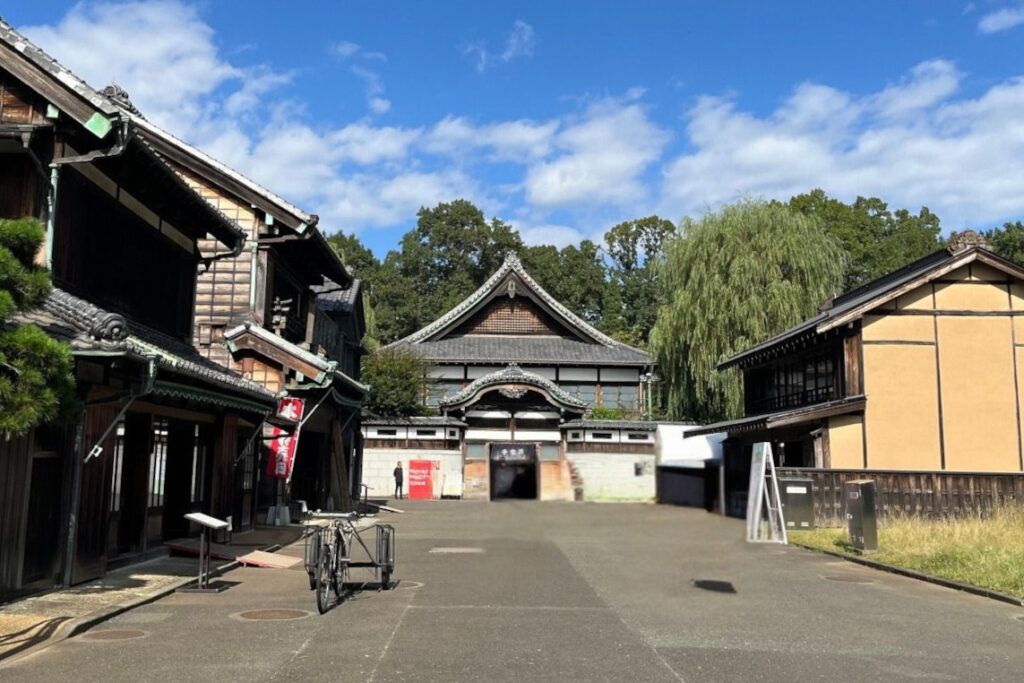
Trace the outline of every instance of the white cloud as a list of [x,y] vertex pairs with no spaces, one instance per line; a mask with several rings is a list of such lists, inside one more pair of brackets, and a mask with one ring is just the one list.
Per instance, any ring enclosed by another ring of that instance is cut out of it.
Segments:
[[1024,79],[1013,79],[994,87],[976,99],[952,99],[963,76],[948,62],[927,62],[912,69],[905,82],[859,98],[824,86],[803,84],[771,114],[761,117],[739,110],[733,97],[701,97],[688,113],[687,131],[690,150],[665,165],[660,213],[674,219],[750,194],[783,199],[818,186],[840,199],[851,200],[858,195],[879,196],[896,206],[930,206],[949,228],[991,224],[1024,211]]
[[531,25],[521,20],[516,20],[507,38],[503,51],[499,54],[492,53],[488,47],[486,41],[477,40],[464,44],[460,49],[464,55],[474,60],[477,71],[482,72],[496,62],[507,63],[515,59],[533,56],[536,43],[535,32]]
[[481,149],[487,149],[491,159],[498,161],[525,161],[544,157],[551,151],[554,134],[560,124],[556,121],[538,123],[524,119],[477,126],[464,117],[449,116],[436,123],[424,140],[424,148],[432,152],[457,156]]
[[358,53],[361,47],[357,44],[349,41],[341,41],[331,45],[332,52],[343,59],[351,57]]
[[630,98],[626,99],[609,98],[592,103],[581,120],[563,128],[554,143],[563,152],[554,158],[534,165],[528,171],[525,179],[527,200],[536,205],[550,207],[581,203],[622,203],[642,199],[646,194],[640,176],[651,164],[659,159],[670,135],[650,120],[643,106]]
[[563,225],[551,224],[529,226],[514,224],[524,243],[528,245],[552,245],[560,249],[566,246],[579,244],[582,240],[587,239],[587,235],[575,228]]
[[506,42],[506,46],[501,55],[501,60],[507,62],[519,57],[528,57],[533,56],[535,45],[535,38],[533,26],[521,20],[516,20]]
[[1024,4],[1015,7],[1005,8],[985,15],[978,21],[978,29],[981,33],[990,34],[999,32],[1013,28],[1024,23]]

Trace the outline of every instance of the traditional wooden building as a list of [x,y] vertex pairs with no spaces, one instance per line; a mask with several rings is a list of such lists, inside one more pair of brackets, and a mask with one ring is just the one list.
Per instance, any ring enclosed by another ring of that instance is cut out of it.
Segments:
[[[840,472],[841,478],[820,478],[833,498],[844,477],[871,474],[885,490],[916,489],[919,497],[906,511],[951,511],[959,505],[941,498],[963,495],[965,501],[983,492],[989,505],[1003,493],[1024,493],[1024,433],[1022,427],[1024,372],[1024,270],[992,253],[977,234],[969,232],[955,236],[945,248],[826,303],[814,318],[726,360],[719,368],[739,367],[743,373],[746,416],[692,430],[687,436],[727,431],[725,446],[727,483],[737,509],[747,486],[751,443],[762,441],[774,442],[779,466],[805,469],[805,473]],[[829,498],[831,507],[841,506],[841,500]]]
[[[194,344],[205,357],[248,378],[276,394],[302,397],[306,402],[306,412],[295,458],[295,469],[284,497],[303,500],[312,508],[337,509],[348,505],[361,466],[360,407],[367,388],[358,382],[365,322],[360,288],[318,228],[319,219],[143,118],[122,89],[112,86],[104,91],[138,130],[138,136],[156,151],[194,191],[233,222],[246,238],[246,249],[231,251],[215,239],[206,239],[199,246],[209,266],[200,271],[196,286]],[[252,471],[262,485],[247,481],[245,490],[261,493],[252,500],[263,511],[281,499],[274,480],[257,477],[266,464],[256,447],[241,455],[244,471]],[[253,523],[247,506],[238,522],[242,529]]]
[[[46,242],[39,259],[50,267],[55,288],[41,309],[22,316],[20,322],[33,323],[71,346],[82,413],[76,424],[43,426],[22,438],[0,443],[0,600],[26,591],[95,578],[112,566],[163,551],[162,540],[192,533],[182,515],[195,509],[221,516],[236,514],[239,449],[275,405],[275,393],[201,356],[192,344],[197,271],[221,258],[241,255],[246,237],[235,224],[194,192],[154,149],[120,108],[0,21],[0,218],[37,217],[46,227]],[[221,245],[215,255],[201,251],[210,239]]]
[[366,468],[364,481],[381,491],[389,491],[394,463],[415,461],[409,483],[415,487],[419,469],[430,467],[431,496],[458,495],[468,498],[597,499],[649,499],[654,497],[654,440],[652,423],[619,421],[597,422],[585,420],[592,406],[606,406],[639,416],[644,404],[644,377],[654,363],[647,353],[608,338],[557,301],[528,274],[514,253],[502,265],[476,292],[429,326],[391,345],[416,351],[432,365],[423,404],[441,414],[436,418],[367,420],[364,427]]

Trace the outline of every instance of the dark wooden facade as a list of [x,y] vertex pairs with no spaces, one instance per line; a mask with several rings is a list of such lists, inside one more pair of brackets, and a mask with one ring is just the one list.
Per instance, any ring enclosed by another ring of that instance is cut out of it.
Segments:
[[0,21],[0,218],[35,217],[47,227],[46,243],[36,261],[50,267],[55,288],[39,310],[19,314],[18,323],[34,324],[71,347],[82,413],[66,425],[44,425],[0,444],[0,602],[34,590],[100,577],[111,566],[165,551],[163,540],[194,533],[182,515],[197,510],[220,516],[238,514],[240,447],[275,403],[271,392],[205,360],[192,347],[194,295],[201,256],[197,240],[209,234],[231,253],[240,252],[244,235],[193,192],[148,146],[113,101],[84,84]]

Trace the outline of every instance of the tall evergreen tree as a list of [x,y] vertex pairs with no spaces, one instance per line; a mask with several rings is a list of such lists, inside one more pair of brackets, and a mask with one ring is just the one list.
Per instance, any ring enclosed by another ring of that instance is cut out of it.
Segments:
[[44,228],[34,219],[0,220],[0,345],[0,436],[7,438],[25,433],[32,428],[61,416],[61,408],[70,409],[75,404],[71,354],[68,346],[53,339],[35,325],[16,323],[16,314],[38,307],[50,290],[50,272],[34,263],[34,257],[44,239]]
[[618,289],[618,293],[608,298],[607,303],[618,302],[620,309],[608,308],[604,310],[604,329],[617,334],[618,338],[631,344],[643,347],[647,346],[650,332],[654,325],[661,302],[657,264],[661,258],[664,244],[675,232],[675,225],[670,221],[654,215],[624,222],[613,227],[605,235],[608,255],[611,261],[609,286]]
[[817,218],[794,211],[785,205],[746,199],[696,220],[684,219],[678,236],[667,244],[660,276],[665,301],[651,335],[664,383],[665,398],[671,417],[710,420],[736,416],[742,413],[742,381],[736,371],[718,372],[715,366],[728,357],[766,339],[814,314],[821,302],[838,291],[844,275],[845,255],[838,242],[824,232]]
[[1013,222],[1006,222],[1002,227],[988,230],[984,234],[994,252],[1005,258],[1024,268],[1024,222],[1019,221]]

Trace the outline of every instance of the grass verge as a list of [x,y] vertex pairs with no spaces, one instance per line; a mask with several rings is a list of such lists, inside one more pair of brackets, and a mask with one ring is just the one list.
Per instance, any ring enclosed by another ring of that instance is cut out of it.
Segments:
[[[912,518],[899,518],[880,523],[878,533],[879,551],[865,556],[880,562],[996,591],[1024,599],[1024,505],[1000,507],[991,517],[948,520],[928,520]],[[824,528],[813,530],[788,532],[791,542],[853,555],[862,554],[849,545],[847,529]]]

